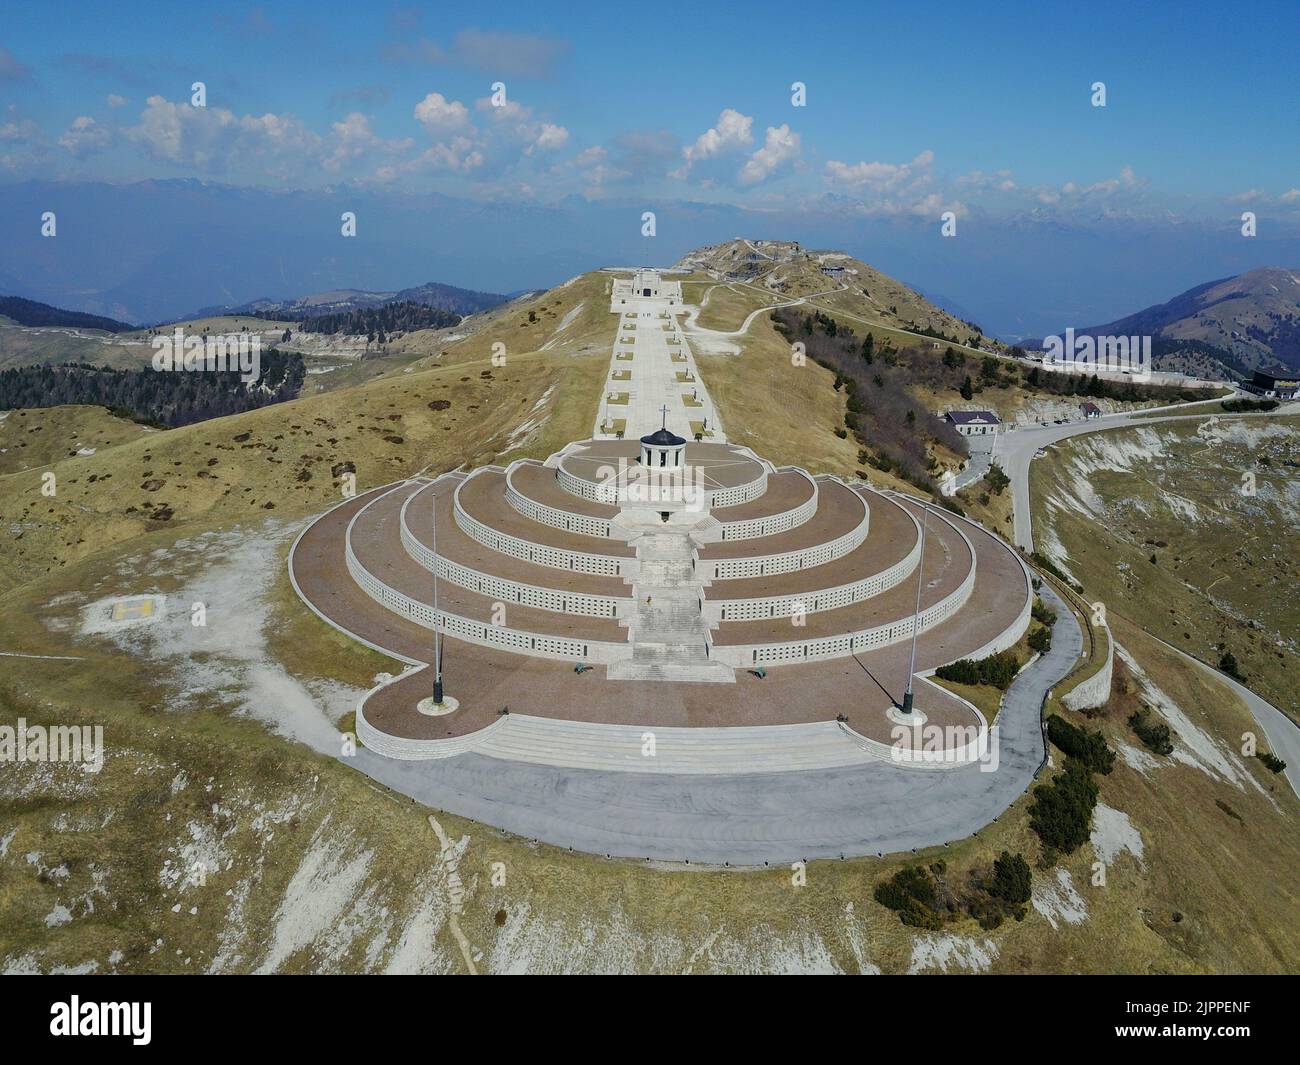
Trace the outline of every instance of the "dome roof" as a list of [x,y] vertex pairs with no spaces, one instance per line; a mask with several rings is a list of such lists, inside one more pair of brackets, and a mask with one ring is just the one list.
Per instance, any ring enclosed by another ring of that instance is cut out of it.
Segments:
[[665,428],[661,428],[653,433],[639,438],[642,444],[653,446],[680,446],[686,443],[685,439],[676,435]]

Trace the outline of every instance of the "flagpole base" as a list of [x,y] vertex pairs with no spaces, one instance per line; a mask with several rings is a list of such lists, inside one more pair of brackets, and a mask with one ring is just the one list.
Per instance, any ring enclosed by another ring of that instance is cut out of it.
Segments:
[[459,707],[459,701],[454,698],[445,696],[440,704],[432,698],[426,698],[419,701],[416,708],[418,712],[426,716],[443,716],[455,712]]

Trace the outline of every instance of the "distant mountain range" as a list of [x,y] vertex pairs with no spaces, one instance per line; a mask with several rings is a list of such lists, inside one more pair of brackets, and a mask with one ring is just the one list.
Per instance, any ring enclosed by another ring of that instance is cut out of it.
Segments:
[[306,320],[399,303],[412,303],[464,316],[487,310],[507,301],[510,297],[501,294],[476,291],[435,282],[429,282],[422,285],[393,292],[377,292],[349,289],[324,292],[286,300],[258,299],[235,305],[219,305],[202,308],[186,318],[196,318],[220,315],[254,314],[260,317],[287,320]]
[[34,327],[68,327],[101,330],[112,333],[131,331],[136,327],[114,319],[75,311],[66,310],[43,303],[22,298],[0,296],[0,317],[8,318],[23,326]]
[[[1157,369],[1177,358],[1211,358],[1231,371],[1300,369],[1300,269],[1265,267],[1196,286],[1167,301],[1105,324],[1075,329],[1076,336],[1152,336]],[[1042,339],[1026,342],[1026,347],[1042,347]]]

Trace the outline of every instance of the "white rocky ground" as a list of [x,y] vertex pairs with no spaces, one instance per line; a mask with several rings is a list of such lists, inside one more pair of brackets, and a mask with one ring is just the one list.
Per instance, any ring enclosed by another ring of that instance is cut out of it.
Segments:
[[[233,703],[239,711],[261,720],[278,733],[329,754],[338,753],[339,739],[332,723],[354,708],[363,691],[331,682],[317,682],[309,686],[288,675],[266,650],[266,629],[271,611],[264,592],[276,584],[283,561],[281,551],[296,529],[279,522],[268,521],[256,526],[178,540],[171,549],[124,557],[116,568],[114,593],[85,604],[80,613],[80,633],[108,637],[124,651],[156,662],[165,680],[177,693],[173,709],[183,711],[191,699],[210,698],[213,693]],[[153,615],[116,623],[109,620],[111,604],[155,594]],[[156,582],[165,576],[183,579],[182,588],[164,597],[156,595]],[[196,605],[202,605],[205,625],[194,625]]]
[[1057,868],[1054,877],[1046,873],[1034,876],[1031,902],[1034,909],[1048,921],[1053,929],[1058,929],[1062,924],[1078,925],[1088,918],[1088,906],[1076,889],[1070,872],[1064,868]]
[[[1247,769],[1237,753],[1195,723],[1177,703],[1154,682],[1125,648],[1117,644],[1116,652],[1137,682],[1143,702],[1168,724],[1173,734],[1174,749],[1170,757],[1173,762],[1197,768],[1208,775],[1227,782],[1244,791],[1247,783],[1272,800]],[[1136,757],[1120,750],[1126,761],[1145,772],[1154,767],[1143,757]]]

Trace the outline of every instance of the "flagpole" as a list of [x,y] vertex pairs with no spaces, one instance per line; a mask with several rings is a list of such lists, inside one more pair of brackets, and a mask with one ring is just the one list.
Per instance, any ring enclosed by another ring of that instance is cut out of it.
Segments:
[[928,506],[922,502],[923,518],[920,537],[920,558],[918,564],[918,577],[909,668],[902,710],[903,715],[910,716],[913,712],[913,676],[915,671],[917,642],[919,633],[919,620],[924,572],[924,556],[926,533],[928,521]]
[[444,701],[442,670],[442,654],[441,625],[438,602],[438,558],[437,551],[436,512],[437,502],[436,491],[433,491],[432,522],[431,532],[433,587],[433,617],[435,644],[435,673],[433,699],[435,706],[441,707]]

